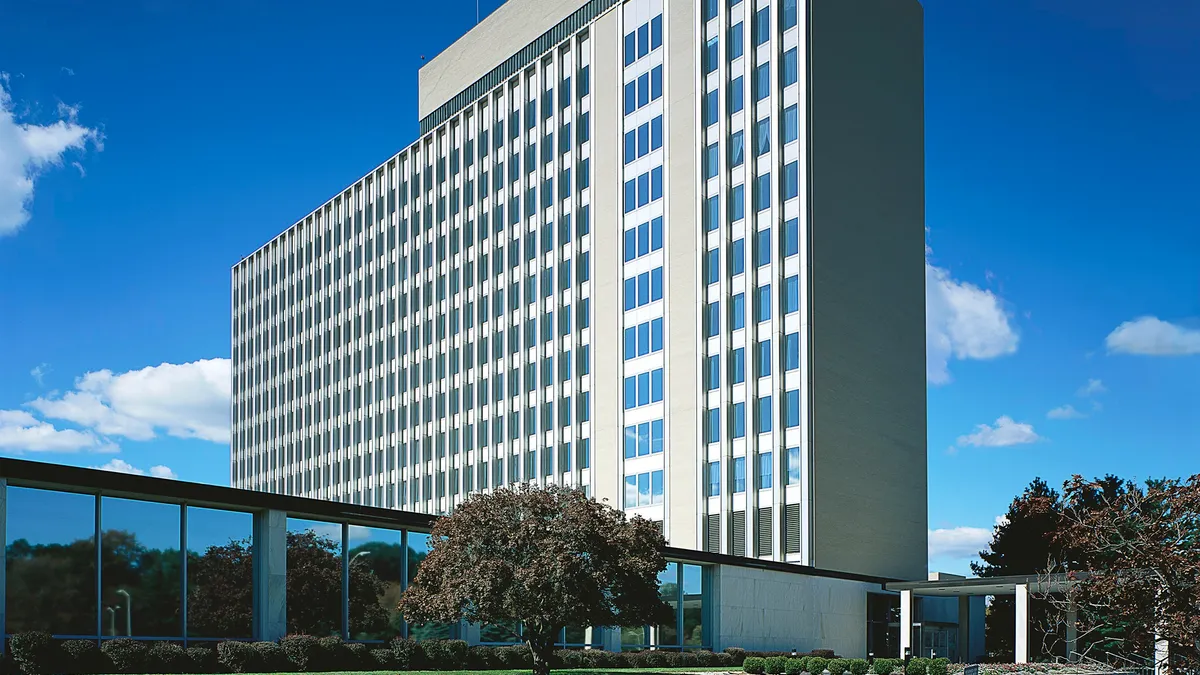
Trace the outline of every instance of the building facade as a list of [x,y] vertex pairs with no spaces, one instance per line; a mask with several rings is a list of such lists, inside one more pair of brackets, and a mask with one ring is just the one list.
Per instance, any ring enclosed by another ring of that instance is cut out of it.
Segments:
[[232,269],[233,379],[231,482],[235,487],[432,514],[447,512],[468,494],[523,482],[566,484],[661,524],[671,546],[892,578],[919,579],[926,576],[926,505],[922,8],[910,0],[510,0],[420,70],[421,137],[238,264]]

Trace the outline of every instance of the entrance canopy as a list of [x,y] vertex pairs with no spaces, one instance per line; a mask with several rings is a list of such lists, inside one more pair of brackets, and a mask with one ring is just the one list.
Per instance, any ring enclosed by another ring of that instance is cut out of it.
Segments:
[[[1015,663],[1029,663],[1029,593],[1062,593],[1078,582],[1065,574],[1021,575],[980,578],[968,578],[937,575],[927,581],[893,582],[885,584],[886,590],[899,592],[901,616],[901,654],[911,653],[913,639],[913,596],[959,597],[963,604],[972,596],[1015,595]],[[1068,611],[1067,622],[1067,654],[1074,656],[1077,639],[1075,627],[1074,612]],[[960,630],[964,628],[964,612],[960,603]],[[963,635],[969,635],[969,630],[964,630]]]

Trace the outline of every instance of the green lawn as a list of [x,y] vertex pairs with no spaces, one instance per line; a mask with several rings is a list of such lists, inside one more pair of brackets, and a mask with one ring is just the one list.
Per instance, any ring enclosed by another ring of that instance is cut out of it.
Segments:
[[[695,668],[655,668],[651,669],[627,668],[595,669],[554,669],[552,675],[647,675],[693,673],[724,673],[741,672],[740,669],[703,667]],[[356,671],[343,673],[333,672],[324,673],[320,675],[529,675],[530,669],[521,670],[453,671]],[[271,673],[266,675],[313,675],[310,673]]]

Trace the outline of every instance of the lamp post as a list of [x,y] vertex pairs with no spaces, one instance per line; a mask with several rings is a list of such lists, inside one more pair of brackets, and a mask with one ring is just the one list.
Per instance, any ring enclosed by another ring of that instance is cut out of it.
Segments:
[[132,620],[131,616],[132,608],[131,610],[132,602],[131,595],[126,589],[118,589],[117,593],[126,597],[126,630],[127,636],[132,637]]
[[359,557],[364,556],[369,556],[371,551],[361,551],[352,556],[348,565],[352,566]]
[[110,635],[115,636],[115,616],[116,610],[121,607],[118,605],[116,606],[105,607],[105,611],[108,613],[110,621]]

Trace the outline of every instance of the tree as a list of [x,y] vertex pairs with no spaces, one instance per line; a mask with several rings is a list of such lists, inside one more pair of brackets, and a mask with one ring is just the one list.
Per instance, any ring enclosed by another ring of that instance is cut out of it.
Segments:
[[629,520],[622,512],[584,496],[583,492],[556,486],[541,488],[525,485],[470,497],[449,516],[437,520],[432,531],[432,549],[399,603],[405,617],[412,623],[468,621],[474,623],[509,626],[522,625],[523,635],[515,635],[531,649],[534,674],[548,674],[554,645],[561,630],[569,626],[632,626],[673,621],[671,608],[659,598],[657,574],[666,567],[663,536],[652,523],[636,516]]
[[1086,481],[1077,475],[1065,484],[1062,503],[1063,525],[1057,539],[1068,554],[1060,565],[1079,580],[1070,599],[1079,610],[1086,630],[1118,629],[1125,653],[1153,654],[1156,638],[1169,642],[1173,659],[1194,668],[1200,665],[1200,559],[1200,474],[1184,480],[1152,480],[1143,487],[1127,483],[1116,489],[1096,481]]

